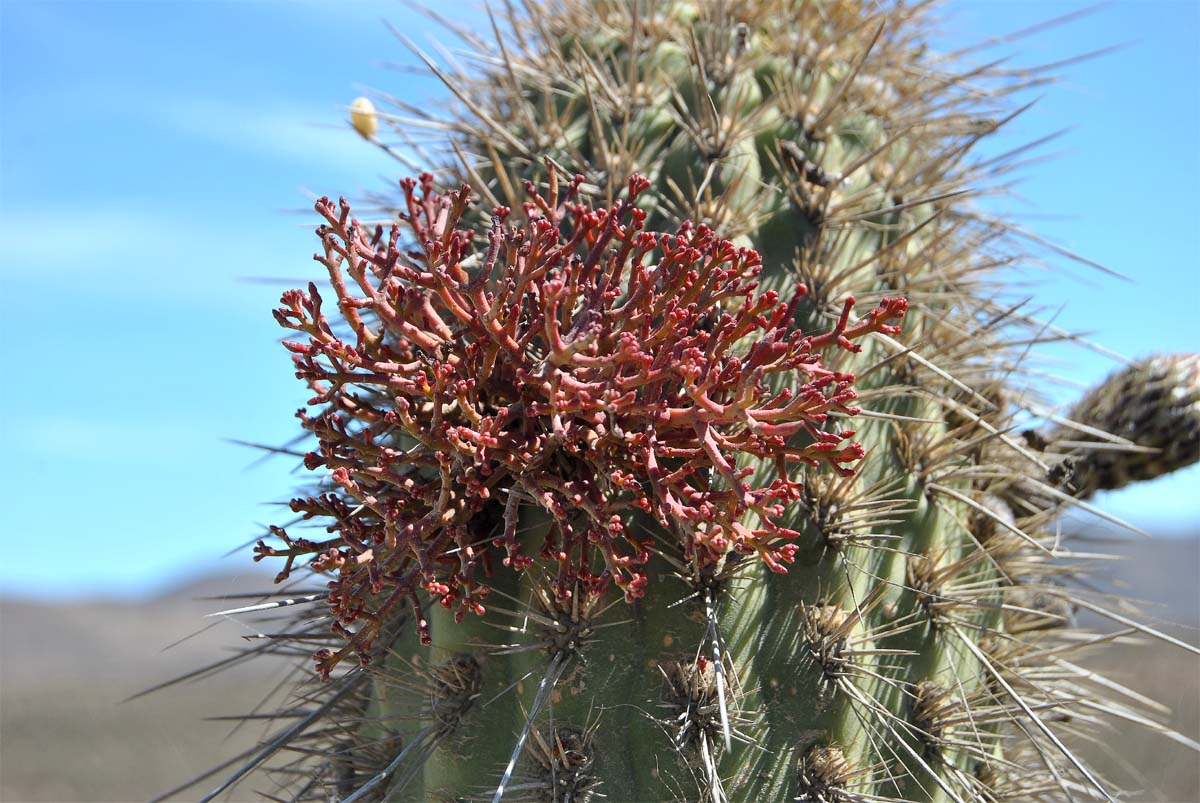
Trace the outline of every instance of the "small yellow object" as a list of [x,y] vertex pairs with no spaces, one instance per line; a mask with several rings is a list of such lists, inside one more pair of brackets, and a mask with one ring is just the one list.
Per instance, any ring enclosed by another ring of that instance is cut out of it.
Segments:
[[363,137],[368,140],[374,140],[378,127],[376,111],[372,102],[367,97],[359,97],[352,102],[350,109],[350,121],[354,129]]

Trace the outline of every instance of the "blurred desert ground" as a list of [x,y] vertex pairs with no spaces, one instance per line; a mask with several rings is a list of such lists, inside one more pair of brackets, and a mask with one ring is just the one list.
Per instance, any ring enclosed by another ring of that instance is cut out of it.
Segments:
[[[266,588],[268,576],[226,576],[201,579],[166,596],[136,601],[93,600],[51,605],[0,599],[0,799],[6,803],[145,801],[249,747],[264,733],[264,723],[251,723],[230,735],[231,723],[203,719],[248,711],[276,685],[288,667],[282,663],[252,665],[121,704],[123,698],[224,655],[253,629],[226,621],[164,652],[163,647],[213,622],[202,614],[245,603],[195,599]],[[1115,563],[1108,581],[1126,594],[1146,601],[1149,614],[1170,623],[1169,632],[1195,645],[1200,624],[1200,536],[1135,540],[1125,536],[1105,547],[1133,559]],[[1115,732],[1098,734],[1105,745],[1090,752],[1106,773],[1133,791],[1128,800],[1191,803],[1200,800],[1200,761],[1184,747],[1130,726]],[[1200,739],[1200,660],[1180,650],[1156,645],[1111,647],[1090,658],[1092,666],[1108,670],[1131,688],[1172,707],[1172,726],[1192,739]],[[271,780],[256,776],[223,800],[265,800],[258,792],[271,793]],[[215,778],[171,800],[194,801],[217,784]],[[1125,775],[1124,767],[1139,767],[1142,780]]]

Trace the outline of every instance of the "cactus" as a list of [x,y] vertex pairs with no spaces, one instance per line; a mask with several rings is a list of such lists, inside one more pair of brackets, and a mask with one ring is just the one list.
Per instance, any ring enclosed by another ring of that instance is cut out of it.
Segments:
[[[1079,606],[1159,637],[1076,582],[1082,561],[1046,525],[1095,491],[1175,470],[1200,454],[1197,356],[1164,357],[1130,366],[1045,429],[1016,432],[1040,396],[1020,357],[1047,329],[1002,295],[1025,235],[973,206],[970,198],[1010,161],[973,158],[972,147],[1011,118],[1005,95],[1042,76],[957,67],[925,49],[931,23],[925,5],[757,0],[740,4],[546,1],[509,14],[493,47],[470,35],[478,54],[461,73],[428,62],[459,101],[441,118],[402,103],[382,121],[366,99],[352,106],[352,127],[393,154],[378,123],[406,137],[423,123],[437,136],[422,153],[439,172],[403,182],[401,198],[374,198],[399,221],[391,230],[358,223],[345,202],[316,204],[331,300],[315,285],[285,294],[277,312],[300,376],[316,394],[299,418],[316,442],[304,465],[328,478],[317,491],[291,502],[298,517],[256,545],[256,558],[284,559],[280,582],[301,565],[321,575],[328,590],[296,600],[329,609],[248,653],[313,651],[323,683],[299,688],[310,707],[246,760],[207,800],[290,748],[302,758],[275,766],[292,800],[574,800],[877,801],[1112,800],[1115,793],[1071,748],[1103,714],[1166,731],[1137,697],[1073,662],[1093,642],[1073,622]],[[305,522],[325,528],[320,538],[296,535]]]

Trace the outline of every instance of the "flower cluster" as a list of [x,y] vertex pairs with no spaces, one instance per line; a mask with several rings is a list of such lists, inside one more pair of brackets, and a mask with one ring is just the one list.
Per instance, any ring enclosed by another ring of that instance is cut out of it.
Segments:
[[[844,474],[864,452],[849,430],[827,431],[829,413],[855,414],[853,376],[823,368],[819,350],[831,346],[856,351],[853,340],[870,332],[896,333],[906,300],[886,299],[866,316],[851,323],[852,298],[829,333],[806,335],[792,324],[803,286],[788,300],[758,289],[759,255],[718,238],[708,227],[686,224],[674,235],[646,233],[635,200],[649,183],[638,175],[629,180],[627,199],[597,210],[579,200],[580,176],[561,186],[552,172],[545,194],[528,185],[522,225],[511,225],[512,209],[497,208],[485,235],[459,228],[471,202],[470,188],[439,196],[429,175],[402,183],[407,211],[389,232],[359,225],[345,202],[318,201],[324,264],[337,300],[337,320],[331,321],[316,286],[285,293],[275,318],[306,338],[284,344],[293,353],[298,376],[313,389],[316,415],[297,414],[320,446],[304,460],[309,470],[326,469],[334,486],[326,493],[292,502],[293,511],[327,522],[327,540],[298,539],[276,528],[282,549],[259,542],[256,557],[286,556],[285,576],[298,558],[310,559],[317,570],[336,574],[329,599],[349,645],[317,658],[326,674],[349,650],[365,653],[390,608],[408,598],[421,622],[420,591],[457,612],[482,612],[493,555],[518,571],[536,560],[556,571],[555,590],[599,593],[614,582],[630,601],[645,592],[649,544],[628,527],[636,511],[653,516],[688,560],[707,566],[731,552],[759,556],[776,572],[793,559],[795,533],[777,522],[802,489],[795,475],[805,466],[827,465]],[[531,510],[550,521],[532,540],[519,525]],[[757,464],[770,467],[771,480],[756,487],[748,482]]]

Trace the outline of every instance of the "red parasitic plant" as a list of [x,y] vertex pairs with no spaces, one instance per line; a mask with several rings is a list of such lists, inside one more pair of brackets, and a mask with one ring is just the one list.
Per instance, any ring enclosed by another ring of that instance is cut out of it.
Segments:
[[[596,210],[580,200],[581,175],[560,187],[552,169],[545,194],[528,183],[522,226],[509,225],[510,208],[496,208],[486,235],[460,228],[472,199],[470,187],[439,196],[429,174],[402,182],[409,247],[404,247],[400,226],[370,231],[352,218],[346,202],[318,201],[324,254],[314,257],[327,268],[344,326],[330,321],[317,286],[286,292],[275,315],[279,323],[308,337],[285,343],[319,413],[297,415],[320,444],[304,461],[309,470],[326,469],[336,489],[291,503],[295,513],[331,521],[327,540],[298,539],[275,527],[284,549],[258,542],[256,558],[286,556],[283,580],[300,557],[333,574],[328,599],[347,646],[316,656],[324,676],[351,651],[364,660],[389,611],[407,598],[427,641],[420,590],[457,613],[483,613],[491,545],[503,549],[503,564],[519,571],[536,559],[558,566],[554,592],[565,597],[576,587],[598,594],[614,582],[631,602],[645,593],[650,545],[631,532],[628,520],[639,511],[656,519],[699,567],[714,564],[730,552],[759,556],[776,573],[794,558],[798,533],[776,523],[786,507],[800,497],[802,468],[825,465],[845,475],[864,454],[852,431],[829,427],[830,412],[855,415],[853,376],[822,366],[821,348],[859,349],[852,341],[872,332],[895,333],[908,305],[904,298],[887,298],[856,323],[849,319],[855,299],[848,298],[833,330],[813,336],[796,329],[793,316],[804,286],[787,299],[758,288],[759,255],[687,222],[673,235],[644,232],[645,213],[634,202],[650,183],[638,175],[628,180],[628,198]],[[535,544],[517,534],[521,508],[543,509],[549,521]],[[753,485],[747,457],[774,467],[768,482]]]

